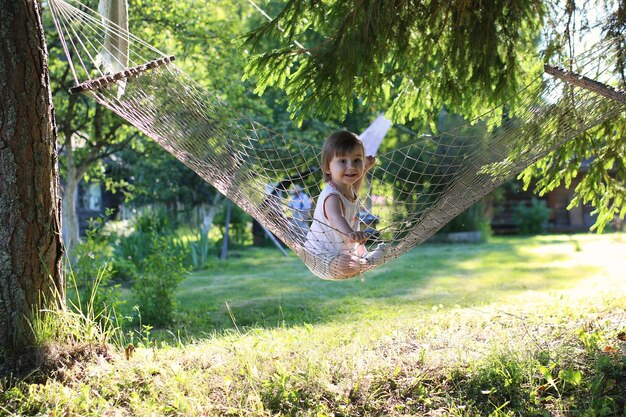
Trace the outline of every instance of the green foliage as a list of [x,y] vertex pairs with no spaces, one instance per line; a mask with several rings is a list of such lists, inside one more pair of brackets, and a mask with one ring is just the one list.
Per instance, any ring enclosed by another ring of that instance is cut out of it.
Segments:
[[131,283],[136,300],[145,322],[151,325],[163,326],[171,322],[176,307],[175,292],[187,273],[190,265],[197,269],[205,266],[208,260],[211,244],[207,236],[200,233],[197,240],[184,240],[176,236],[166,212],[162,210],[146,210],[135,219],[133,232],[127,236],[121,236],[116,239],[114,264],[114,270],[118,279]]
[[468,116],[481,113],[486,107],[506,97],[520,85],[522,68],[526,63],[527,56],[534,48],[544,9],[542,1],[502,2],[486,7],[461,1],[447,3],[371,1],[364,5],[338,1],[318,2],[292,0],[286,3],[273,21],[264,24],[247,36],[247,43],[255,53],[247,66],[247,73],[259,78],[258,92],[270,86],[278,86],[286,92],[290,110],[298,122],[310,114],[343,115],[353,109],[355,95],[368,105],[374,104],[382,108],[390,107],[397,121],[408,119],[428,120],[445,103],[455,111]]
[[[163,49],[167,44],[167,50],[177,56],[177,64],[203,86],[206,87],[235,109],[245,115],[278,133],[285,133],[292,137],[297,137],[300,142],[307,142],[315,138],[320,142],[330,128],[310,119],[302,129],[297,129],[289,118],[289,114],[281,102],[284,96],[283,92],[277,89],[268,89],[266,94],[261,98],[252,92],[256,86],[252,81],[242,80],[249,50],[241,45],[241,40],[244,35],[264,21],[264,17],[247,2],[228,0],[219,0],[208,2],[186,0],[173,3],[167,0],[146,1],[140,0],[133,2],[133,10],[139,11],[130,15],[131,30],[152,44]],[[159,31],[154,30],[154,25],[158,23]]]
[[[120,285],[113,283],[113,268],[108,251],[108,238],[103,235],[104,218],[90,219],[90,225],[86,232],[85,240],[73,250],[72,257],[68,261],[68,271],[71,278],[67,284],[73,284],[74,288],[69,287],[72,300],[82,312],[86,314],[86,308],[97,311],[109,309],[114,309],[119,306]],[[112,212],[108,212],[109,217]]]
[[174,241],[173,227],[167,213],[163,210],[146,210],[135,218],[133,226],[133,232],[126,236],[120,236],[115,239],[113,265],[114,274],[119,279],[125,281],[133,282],[142,270],[142,266],[145,260],[152,251],[153,235],[166,236],[170,236],[170,241]]
[[529,235],[534,234],[545,233],[551,210],[547,205],[545,201],[532,198],[529,203],[521,202],[512,208],[512,218],[517,227],[520,234]]
[[197,238],[194,240],[189,242],[189,246],[191,257],[191,263],[194,269],[200,269],[204,268],[207,264],[211,250],[213,246],[209,239],[208,234],[201,231],[197,234]]
[[[239,244],[243,244],[251,241],[251,229],[250,225],[252,221],[252,217],[239,207],[235,205],[231,205],[232,208],[230,220],[230,226],[229,235],[232,242]],[[223,235],[225,234],[227,209],[227,204],[224,204],[221,210],[216,215],[213,221],[213,225],[219,228]]]
[[182,281],[187,271],[182,261],[184,256],[179,250],[171,245],[167,237],[152,232],[149,236],[149,244],[150,250],[146,258],[141,261],[141,270],[135,280],[133,290],[143,318],[148,323],[155,325],[165,325],[171,323],[176,306],[175,292]]
[[171,224],[171,220],[166,211],[162,209],[158,209],[156,210],[147,210],[138,215],[134,222],[134,227],[135,233],[144,234],[149,233],[164,234],[173,232],[175,226]]
[[483,239],[491,235],[490,219],[486,211],[485,202],[481,200],[481,201],[473,205],[461,214],[446,224],[441,230],[442,233],[480,231]]
[[152,246],[159,240],[167,242],[168,252],[180,255],[180,261],[185,269],[200,269],[205,268],[211,259],[211,255],[215,256],[215,243],[211,242],[208,236],[200,231],[192,237],[181,237],[174,231],[165,211],[159,210],[153,211],[147,210],[137,217],[134,224],[132,233],[114,238],[114,256],[111,262],[113,276],[119,281],[134,285],[144,274],[148,273],[145,268],[150,263],[150,259],[158,249]]
[[143,262],[149,255],[151,251],[151,237],[154,232],[146,232],[136,231],[127,236],[122,236],[115,239],[114,252],[114,256],[112,260],[113,268],[113,272],[117,280],[128,283],[133,283],[141,273]]
[[574,179],[580,179],[575,188],[575,194],[570,204],[569,209],[580,204],[591,204],[596,208],[597,218],[594,229],[601,231],[616,218],[626,218],[626,198],[623,185],[626,180],[626,122],[620,119],[616,121],[606,122],[597,128],[589,131],[578,140],[567,143],[558,152],[554,152],[523,172],[521,176],[524,182],[525,187],[529,187],[532,181],[536,179],[535,191],[542,195],[562,185],[568,187],[574,185]]
[[[116,254],[111,260],[113,276],[117,282],[124,283],[133,283],[139,273],[137,265],[133,262],[134,256],[138,253],[134,250],[129,250],[129,246],[127,239],[124,239],[120,242],[125,242],[121,245],[126,249],[120,250],[119,245],[116,249]],[[131,253],[134,255],[129,255],[125,257],[120,255],[120,253]],[[140,254],[139,257],[143,259],[146,254]]]
[[[120,158],[125,162],[123,167],[119,167],[110,175],[116,178],[132,178],[134,190],[133,195],[129,197],[128,201],[132,207],[138,207],[140,211],[144,211],[145,206],[175,207],[179,204],[188,207],[193,207],[211,200],[217,191],[194,172],[168,153],[155,143],[150,141],[132,149],[126,150],[120,153]],[[172,209],[169,217],[174,218]],[[160,207],[159,212],[166,211]]]
[[[539,407],[532,403],[532,398],[528,395],[526,390],[530,375],[529,371],[533,365],[526,360],[518,358],[511,352],[506,352],[487,358],[475,372],[474,376],[468,381],[464,381],[468,384],[461,388],[469,394],[476,402],[474,406],[482,411],[481,415],[499,415],[497,410],[524,410],[529,413],[539,413]],[[456,384],[464,384],[463,378]]]

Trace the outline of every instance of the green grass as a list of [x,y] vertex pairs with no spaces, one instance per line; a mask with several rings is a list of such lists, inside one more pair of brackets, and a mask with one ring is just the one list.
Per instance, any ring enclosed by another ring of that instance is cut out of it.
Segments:
[[294,256],[285,258],[271,248],[242,252],[239,257],[192,274],[180,288],[177,321],[171,332],[186,337],[159,337],[159,344],[146,332],[134,340],[138,347],[127,361],[120,349],[112,347],[74,361],[68,359],[77,346],[67,345],[68,356],[42,378],[0,382],[0,415],[64,415],[301,416],[507,416],[622,416],[626,410],[626,324],[626,235],[609,235],[543,236],[532,238],[495,238],[483,245],[423,245],[400,259],[367,274],[365,281],[327,282],[314,278]]
[[[235,253],[236,258],[223,263],[215,262],[209,270],[193,273],[183,284],[179,294],[180,310],[176,327],[185,329],[192,335],[214,330],[234,328],[226,302],[239,325],[268,328],[334,322],[359,321],[370,318],[385,317],[389,318],[415,314],[437,305],[470,307],[483,305],[536,291],[572,288],[581,280],[600,272],[604,266],[583,255],[592,253],[597,244],[594,236],[581,235],[573,238],[567,236],[526,238],[492,238],[489,244],[423,245],[397,260],[368,273],[362,283],[359,279],[342,282],[331,282],[319,280],[312,275],[295,255],[284,257],[273,248],[253,249]],[[587,252],[577,252],[576,241],[583,248],[587,246]]]

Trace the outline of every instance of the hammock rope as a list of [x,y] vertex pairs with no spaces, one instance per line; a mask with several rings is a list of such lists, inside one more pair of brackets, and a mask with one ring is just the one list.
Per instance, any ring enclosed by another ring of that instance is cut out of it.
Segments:
[[[70,4],[62,0],[50,0],[49,4],[77,85],[72,91],[87,95],[116,113],[147,135],[247,212],[294,251],[316,276],[330,280],[347,278],[341,268],[329,261],[329,255],[306,250],[307,232],[299,224],[299,218],[308,216],[309,212],[299,213],[288,205],[287,195],[297,185],[315,200],[323,185],[320,156],[321,144],[315,146],[283,136],[245,116],[202,87],[174,64],[173,59],[80,3]],[[567,78],[540,74],[508,103],[507,112],[497,109],[472,122],[441,133],[411,137],[407,144],[377,155],[377,166],[368,175],[362,201],[373,201],[362,214],[378,220],[376,232],[367,244],[370,249],[381,243],[387,244],[383,256],[375,262],[363,261],[358,274],[398,257],[429,238],[449,221],[530,165],[573,138],[622,112],[625,106],[618,89],[614,96],[599,94],[580,83],[567,82]],[[581,55],[567,58],[572,73],[605,86],[616,85],[612,69],[616,59],[616,46],[620,39],[600,43]],[[99,59],[104,48],[115,48],[120,45],[129,50],[110,50],[108,56],[124,56],[123,71],[111,74]],[[106,37],[119,36],[128,42],[110,42]]]

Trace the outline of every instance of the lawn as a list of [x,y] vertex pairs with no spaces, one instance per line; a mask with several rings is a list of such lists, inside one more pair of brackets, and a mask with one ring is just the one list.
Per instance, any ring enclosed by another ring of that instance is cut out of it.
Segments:
[[176,328],[184,328],[194,335],[200,332],[233,328],[232,315],[238,325],[267,328],[338,322],[359,322],[365,319],[414,316],[435,306],[479,307],[497,301],[532,299],[540,294],[558,290],[575,289],[610,271],[626,270],[626,235],[560,235],[529,238],[493,237],[488,244],[429,244],[420,246],[401,258],[366,274],[363,281],[358,279],[341,282],[321,281],[311,274],[295,255],[284,257],[274,248],[251,249],[235,253],[231,259],[223,263],[215,262],[210,269],[194,273],[183,283],[178,297],[180,313]]
[[0,415],[231,416],[506,416],[623,416],[626,411],[626,236],[619,234],[600,235],[544,236],[530,238],[498,237],[479,245],[423,245],[403,257],[367,274],[364,281],[326,282],[314,278],[295,257],[283,257],[271,248],[245,251],[227,262],[214,264],[210,270],[192,273],[179,291],[179,312],[170,337],[156,341],[149,332],[134,335],[134,349],[102,344],[96,337],[87,345],[76,342],[45,347],[47,352],[58,359],[41,372],[21,381],[3,381],[0,387]]

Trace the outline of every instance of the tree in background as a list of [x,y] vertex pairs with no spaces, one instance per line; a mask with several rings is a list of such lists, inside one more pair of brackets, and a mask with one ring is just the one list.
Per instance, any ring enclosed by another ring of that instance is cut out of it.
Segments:
[[[112,113],[104,109],[85,96],[70,96],[67,91],[74,82],[56,34],[50,41],[50,64],[61,144],[61,174],[64,186],[64,235],[68,244],[78,241],[78,222],[74,194],[79,182],[88,178],[105,182],[108,188],[124,192],[128,203],[136,207],[155,204],[176,207],[182,204],[187,210],[203,205],[208,223],[221,202],[213,188],[198,177],[194,173]],[[261,100],[254,92],[252,81],[242,82],[246,53],[238,48],[238,39],[263,18],[249,4],[231,0],[221,0],[209,3],[186,0],[173,2],[162,0],[130,2],[129,23],[131,32],[177,57],[177,63],[198,82],[212,91],[239,111],[279,132],[287,134],[301,141],[318,141],[331,129],[319,123],[311,122],[301,129],[294,127],[284,106],[280,102],[282,91],[271,88]],[[86,0],[87,5],[96,9],[97,0]],[[52,34],[55,28],[49,20],[47,30]]]
[[[45,32],[51,35],[48,42],[50,52],[49,54],[50,80],[55,106],[55,110],[59,136],[60,174],[62,181],[63,227],[63,239],[68,252],[80,241],[80,231],[77,196],[79,184],[88,177],[105,183],[109,190],[126,190],[124,181],[113,182],[104,178],[105,160],[130,147],[138,140],[139,133],[122,119],[82,94],[70,94],[68,90],[76,84],[64,54],[50,13],[44,13]],[[88,2],[88,6],[97,7],[97,1]]]
[[62,248],[60,234],[60,208],[58,194],[57,156],[52,104],[48,76],[47,58],[39,5],[36,0],[0,0],[0,93],[3,103],[0,113],[0,359],[6,360],[4,368],[0,361],[0,372],[27,365],[21,361],[29,353],[34,341],[29,324],[33,311],[49,306],[65,295],[61,266]]
[[166,152],[154,142],[144,139],[132,149],[125,150],[119,153],[119,162],[112,166],[108,175],[114,182],[128,181],[133,188],[127,203],[134,208],[140,208],[146,206],[157,206],[166,209],[173,221],[180,209],[184,211],[182,218],[192,220],[194,209],[214,200],[217,191],[191,170],[181,163],[174,157]]

